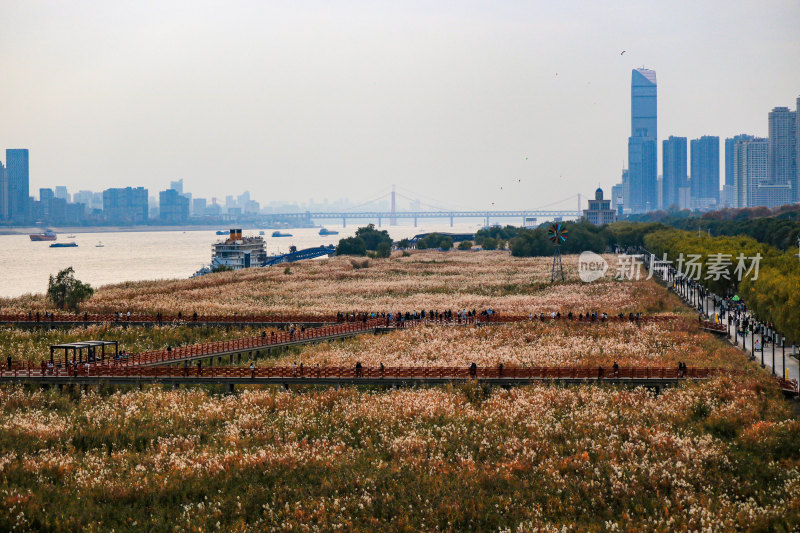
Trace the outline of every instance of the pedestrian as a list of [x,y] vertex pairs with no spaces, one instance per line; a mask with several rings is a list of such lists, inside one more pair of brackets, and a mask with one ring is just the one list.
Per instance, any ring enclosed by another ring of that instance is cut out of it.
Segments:
[[355,373],[356,377],[361,377],[362,373],[362,365],[360,361],[356,363],[355,368]]
[[8,370],[11,370],[12,368],[12,357],[10,356],[7,357],[7,362]]
[[615,361],[614,360],[613,367],[613,374],[615,378],[619,376],[619,366],[617,362]]
[[472,362],[469,367],[469,373],[472,378],[477,378],[477,366],[475,362]]
[[254,362],[251,362],[249,368],[250,368],[251,378],[252,379],[254,379],[255,375],[255,369]]

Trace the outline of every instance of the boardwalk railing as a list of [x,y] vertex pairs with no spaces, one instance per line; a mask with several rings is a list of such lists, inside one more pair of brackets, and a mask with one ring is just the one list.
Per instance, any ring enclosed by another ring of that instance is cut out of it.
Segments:
[[264,335],[258,335],[228,340],[203,343],[160,350],[121,355],[116,358],[112,356],[91,361],[75,360],[54,360],[53,364],[88,363],[100,366],[133,366],[174,363],[192,359],[218,356],[251,350],[259,350],[281,345],[296,344],[353,335],[375,330],[386,325],[386,319],[374,319],[363,322],[345,323],[302,330],[274,332]]
[[[113,314],[57,314],[46,316],[42,312],[37,320],[36,314],[0,314],[0,323],[27,325],[45,324],[60,324],[71,325],[83,323],[158,324],[229,324],[233,325],[260,324],[281,324],[326,323],[331,324],[363,322],[363,317],[338,317],[334,315],[304,315],[298,314],[264,315],[227,315],[181,316],[176,315],[159,317],[153,314],[135,314],[118,316]],[[675,320],[678,316],[668,315],[629,317],[610,316],[606,318],[574,317],[570,319],[565,314],[555,319],[548,314],[541,318],[539,314],[532,315],[510,315],[493,313],[485,315],[481,314],[467,317],[459,317],[455,315],[449,319],[411,317],[411,321],[423,321],[427,323],[456,323],[460,324],[525,322],[530,321],[570,320],[582,322],[618,322],[622,321],[657,322]],[[397,323],[403,321],[400,316],[395,316],[393,322]],[[367,319],[386,319],[386,316]]]
[[30,365],[14,367],[10,370],[5,369],[0,372],[0,377],[95,377],[99,379],[106,377],[146,377],[269,378],[307,378],[311,380],[320,378],[369,379],[389,378],[394,379],[449,379],[466,380],[471,378],[482,379],[635,379],[639,380],[654,379],[703,379],[736,372],[731,370],[716,368],[690,367],[683,371],[673,367],[621,367],[616,371],[610,368],[584,367],[479,367],[473,371],[468,367],[366,367],[360,369],[353,366],[298,367],[272,366],[251,368],[241,366],[229,367],[152,367],[130,366],[81,366],[61,368],[43,368]]
[[[740,375],[741,371],[719,368],[691,367],[681,370],[674,367],[619,367],[616,371],[611,367],[498,367],[478,367],[474,371],[467,367],[332,367],[274,366],[250,368],[241,366],[221,367],[118,366],[88,365],[69,367],[46,367],[24,364],[0,371],[0,379],[33,380],[45,383],[48,379],[77,378],[100,382],[106,379],[111,380],[125,378],[146,380],[150,379],[163,381],[172,378],[198,383],[204,380],[249,379],[275,382],[284,379],[311,384],[342,380],[357,382],[362,379],[373,383],[377,380],[420,382],[437,381],[497,380],[505,382],[548,381],[574,381],[584,380],[617,382],[621,381],[662,383],[683,380],[706,379],[722,375]],[[784,393],[793,396],[798,396],[798,384],[796,380],[788,380],[776,377],[775,381]]]

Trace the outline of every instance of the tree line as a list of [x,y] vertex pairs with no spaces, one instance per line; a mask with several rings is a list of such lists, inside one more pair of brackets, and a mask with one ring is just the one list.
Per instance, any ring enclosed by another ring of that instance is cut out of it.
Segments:
[[[665,254],[675,267],[682,254],[685,261],[689,254],[700,254],[699,263],[706,266],[720,258],[719,253],[732,261],[726,270],[727,276],[710,276],[706,267],[701,273],[699,282],[719,295],[726,296],[738,294],[759,320],[775,324],[777,330],[783,332],[792,343],[800,342],[800,262],[791,250],[785,251],[747,236],[724,236],[716,237],[670,228],[649,233],[644,238],[644,246],[659,259]],[[747,270],[753,265],[755,256],[760,256],[757,269]],[[737,259],[740,255],[746,259],[743,270]],[[681,271],[686,272],[685,262]]]

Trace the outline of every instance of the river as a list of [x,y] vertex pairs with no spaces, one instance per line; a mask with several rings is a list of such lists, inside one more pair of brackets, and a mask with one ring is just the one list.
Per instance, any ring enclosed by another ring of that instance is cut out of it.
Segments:
[[[208,230],[189,230],[185,231],[146,231],[74,233],[75,238],[68,238],[68,233],[59,233],[57,243],[74,242],[79,246],[70,248],[49,248],[50,242],[32,242],[27,235],[0,235],[0,297],[14,297],[29,293],[42,293],[46,291],[49,275],[57,273],[61,269],[72,266],[78,279],[97,287],[102,285],[130,281],[183,278],[189,277],[201,267],[210,263],[212,243],[224,238]],[[339,231],[339,235],[319,236],[319,228],[300,228],[284,230],[294,236],[271,238],[272,230],[264,230],[268,255],[288,252],[291,244],[300,249],[327,244],[337,244],[339,239],[353,235],[359,226],[325,225],[330,230]],[[478,223],[460,223],[451,228],[448,222],[438,223],[433,222],[412,226],[384,226],[394,240],[411,237],[419,233],[434,231],[461,233],[473,233],[482,226]],[[257,235],[259,230],[245,230],[244,235]]]

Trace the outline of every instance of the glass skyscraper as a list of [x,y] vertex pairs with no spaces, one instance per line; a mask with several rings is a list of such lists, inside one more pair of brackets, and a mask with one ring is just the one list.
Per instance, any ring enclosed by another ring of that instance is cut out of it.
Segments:
[[769,138],[767,169],[768,179],[771,184],[778,185],[790,184],[795,199],[798,191],[796,161],[797,140],[796,123],[796,112],[786,107],[776,107],[768,114]]
[[628,142],[629,195],[625,202],[625,206],[635,213],[655,209],[657,205],[657,84],[655,71],[643,68],[632,70],[631,101],[631,135]]
[[663,208],[667,209],[673,206],[679,206],[679,189],[687,187],[687,137],[680,137],[670,136],[668,139],[663,141],[663,179],[662,184]]
[[713,136],[705,136],[691,141],[691,195],[693,199],[699,200],[703,203],[711,203],[716,204],[719,200],[720,175],[719,166],[719,137]]
[[14,222],[21,223],[28,222],[30,217],[29,180],[29,153],[28,149],[6,149],[6,169],[8,185],[8,211],[9,219]]

